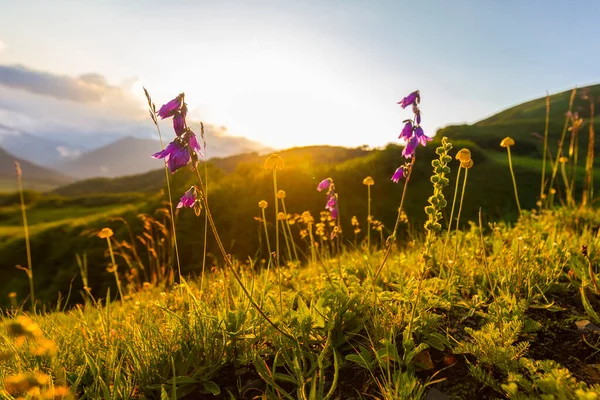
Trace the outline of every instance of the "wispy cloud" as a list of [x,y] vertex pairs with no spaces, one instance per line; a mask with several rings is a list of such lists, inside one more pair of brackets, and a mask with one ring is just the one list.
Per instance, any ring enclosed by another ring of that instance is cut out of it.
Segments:
[[49,96],[61,100],[69,100],[77,102],[98,102],[105,96],[118,89],[108,84],[106,80],[102,75],[96,74],[88,74],[77,77],[73,77],[62,75],[58,75],[47,72],[30,69],[24,66],[16,65],[7,66],[5,65],[0,65],[0,85],[15,89],[19,89],[40,95]]
[[[56,149],[62,158],[76,158],[78,154],[72,150],[91,149],[106,145],[120,138],[128,136],[147,138],[157,138],[156,131],[148,115],[146,102],[143,97],[142,86],[136,77],[117,84],[109,83],[103,75],[92,73],[75,77],[34,70],[24,66],[12,66],[0,65],[0,136],[28,134],[69,145]],[[263,147],[244,138],[230,136],[225,127],[205,123],[207,141],[214,156]],[[199,122],[191,114],[188,123],[199,134]],[[160,121],[166,132],[170,132],[170,120]]]

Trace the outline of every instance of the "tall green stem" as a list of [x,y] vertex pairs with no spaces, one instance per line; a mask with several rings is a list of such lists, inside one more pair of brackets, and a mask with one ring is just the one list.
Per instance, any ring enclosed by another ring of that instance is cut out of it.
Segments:
[[290,240],[292,244],[292,247],[294,255],[296,262],[300,261],[299,260],[296,248],[296,246],[291,229],[291,227],[287,218],[287,212],[285,204],[285,199],[283,198],[281,199],[283,211],[286,216],[285,222],[289,235]]
[[401,214],[407,188],[412,172],[416,160],[416,156],[414,154],[410,165],[408,171],[404,185],[395,226],[391,236],[386,242],[386,251],[383,258],[382,262],[377,271],[373,279],[375,281],[385,265],[390,254],[392,245],[396,238],[396,235],[399,224],[401,218]]
[[110,239],[110,237],[105,238],[107,241],[109,252],[111,259],[111,264],[112,262],[111,268],[114,274],[116,281],[117,286],[119,293],[120,299],[123,300],[124,296],[123,296],[121,284],[120,280],[118,276],[117,265],[114,257],[114,253],[112,247]]
[[371,238],[370,231],[372,218],[371,213],[371,191],[370,189],[371,185],[369,184],[367,185],[368,191],[368,205],[367,226],[367,240],[368,238],[367,245],[367,253],[370,254],[371,246]]
[[540,196],[540,201],[543,203],[545,188],[546,159],[548,137],[549,127],[550,105],[550,97],[547,92],[546,101],[546,117],[545,121],[544,142],[543,158],[542,167],[541,183]]
[[[468,168],[466,168],[465,171],[465,175],[462,188],[461,195],[458,212],[457,214],[455,236],[456,237],[455,250],[453,257],[454,261],[455,259],[457,254],[458,248],[458,235],[460,216],[461,214],[464,197],[467,180],[468,174]],[[463,167],[459,167],[459,173],[461,168]]]
[[[290,334],[285,332],[274,323],[264,312],[261,307],[257,304],[248,290],[243,283],[239,275],[233,266],[231,259],[226,252],[216,228],[211,212],[205,197],[203,196],[205,208],[205,211],[208,215],[208,219],[216,241],[224,259],[225,264],[230,270],[236,280],[247,297],[250,303],[265,320],[277,331],[292,341],[297,342],[297,340]],[[203,194],[205,193],[204,185],[197,168],[194,168]]]
[[30,294],[31,298],[32,310],[35,310],[35,298],[32,265],[30,239],[27,219],[23,185],[22,178],[22,172],[19,163],[15,161],[15,165],[17,177],[17,181],[20,198],[22,218],[23,220],[24,231],[26,247],[26,252],[28,267],[26,271],[28,276],[30,287]]
[[459,186],[461,170],[463,168],[459,167],[458,170],[456,180],[455,188],[451,210],[451,213],[449,218],[448,225],[447,234],[443,249],[442,250],[442,264],[444,261],[444,259],[447,245],[449,241],[450,237],[450,235],[454,213],[455,205],[457,197]]
[[521,208],[520,204],[517,190],[517,186],[514,172],[512,164],[512,160],[511,155],[510,146],[506,146],[507,150],[509,163],[509,167],[511,174],[513,182],[514,189],[515,195],[516,200],[519,212],[519,216],[521,216]]

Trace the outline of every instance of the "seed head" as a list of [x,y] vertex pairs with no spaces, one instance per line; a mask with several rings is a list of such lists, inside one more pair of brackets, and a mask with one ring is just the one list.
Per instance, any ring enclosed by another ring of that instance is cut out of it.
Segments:
[[279,190],[277,193],[277,198],[280,199],[285,199],[286,197],[286,192],[283,190]]
[[467,169],[469,169],[473,167],[473,161],[474,160],[470,159],[469,160],[465,162],[461,162],[461,167]]
[[265,160],[264,167],[266,169],[270,169],[272,170],[276,168],[281,169],[285,168],[284,167],[284,163],[282,158],[277,154],[272,154]]
[[286,216],[283,212],[279,212],[277,216],[277,219],[281,221],[286,220]]
[[258,204],[259,208],[264,209],[266,209],[268,205],[267,201],[263,200],[260,200]]
[[500,144],[501,147],[510,147],[514,145],[515,143],[514,139],[511,139],[513,138],[507,136],[507,137],[502,140]]
[[103,239],[112,237],[113,235],[113,231],[109,228],[103,228],[97,235],[98,237]]
[[370,176],[366,176],[368,177],[364,178],[363,183],[365,185],[370,186],[374,185],[374,181],[372,177]]
[[471,153],[469,149],[463,148],[455,155],[456,160],[460,161],[462,163],[460,164],[465,163],[471,160]]
[[559,162],[562,163],[566,163],[568,162],[568,158],[564,156],[562,156],[559,158]]

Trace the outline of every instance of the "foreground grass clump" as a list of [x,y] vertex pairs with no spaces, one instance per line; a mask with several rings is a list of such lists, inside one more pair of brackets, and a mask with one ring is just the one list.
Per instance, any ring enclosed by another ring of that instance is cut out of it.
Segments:
[[[595,331],[600,305],[590,278],[598,257],[600,212],[593,210],[571,211],[564,209],[552,212],[526,213],[515,227],[495,223],[480,231],[479,223],[451,237],[449,246],[461,249],[452,260],[452,275],[437,267],[443,251],[445,234],[430,245],[432,267],[423,276],[420,267],[424,238],[399,244],[387,260],[387,267],[372,281],[385,253],[374,251],[368,256],[354,251],[300,268],[294,266],[260,272],[247,263],[234,263],[237,273],[257,303],[284,335],[267,322],[250,303],[229,271],[216,268],[205,279],[203,292],[198,281],[186,281],[167,289],[146,284],[143,289],[130,290],[121,303],[92,299],[69,311],[25,316],[16,306],[3,318],[0,333],[0,381],[2,398],[70,398],[90,399],[253,398],[358,398],[420,399],[434,388],[454,398],[537,398],[598,399],[600,374],[594,365],[600,363],[600,335]],[[586,246],[586,257],[579,252],[582,245]]]

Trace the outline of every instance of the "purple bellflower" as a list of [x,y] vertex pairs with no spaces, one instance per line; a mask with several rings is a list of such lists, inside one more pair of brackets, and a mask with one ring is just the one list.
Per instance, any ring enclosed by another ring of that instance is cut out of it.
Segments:
[[333,219],[337,219],[338,215],[338,211],[337,196],[335,193],[330,192],[329,194],[328,192],[328,197],[327,202],[325,208],[331,212],[331,215]]
[[423,129],[419,126],[418,125],[415,129],[415,136],[417,140],[422,146],[426,146],[427,142],[433,140],[432,138],[425,135]]
[[393,175],[391,179],[394,183],[398,183],[401,178],[403,178],[404,174],[404,167],[402,166],[398,168],[397,168]]
[[403,156],[408,159],[412,158],[412,157],[415,152],[416,148],[418,144],[418,140],[416,136],[412,136],[407,142],[405,147],[402,152]]
[[197,193],[196,188],[193,186],[184,193],[184,194],[181,198],[179,204],[178,202],[177,208],[187,207],[190,208],[194,207],[195,203],[197,199]]
[[188,164],[190,160],[197,161],[196,153],[203,157],[200,145],[194,132],[186,124],[187,106],[184,101],[184,94],[182,93],[174,99],[163,105],[157,113],[162,118],[173,117],[173,125],[176,136],[173,142],[169,143],[163,150],[152,155],[154,159],[164,159],[171,173],[173,173]]
[[331,178],[327,178],[323,180],[318,184],[317,189],[318,191],[327,190],[330,188],[331,182],[332,184]]
[[185,94],[181,93],[174,99],[165,104],[159,109],[158,114],[162,119],[168,118],[173,116],[176,112],[182,108],[184,104],[184,95]]
[[406,119],[404,128],[403,128],[399,137],[400,140],[400,138],[408,140],[412,135],[413,133],[413,126],[412,121]]
[[317,191],[327,190],[327,200],[325,208],[331,212],[331,216],[333,219],[337,219],[339,214],[338,205],[338,200],[337,195],[335,192],[335,187],[331,178],[328,178],[321,181],[317,187]]
[[406,108],[407,106],[420,103],[420,94],[418,90],[411,93],[407,96],[405,97],[399,102],[396,104],[400,104],[402,108]]
[[184,167],[190,160],[190,153],[187,145],[180,140],[177,139],[172,142],[164,149],[152,155],[152,158],[159,159],[165,159],[168,167],[171,173],[175,173],[178,169]]

